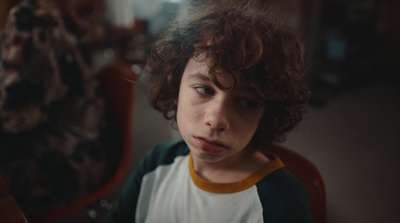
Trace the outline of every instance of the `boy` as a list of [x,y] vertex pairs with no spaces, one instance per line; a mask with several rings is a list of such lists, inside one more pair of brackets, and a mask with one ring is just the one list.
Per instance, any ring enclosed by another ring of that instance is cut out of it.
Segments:
[[311,222],[307,192],[304,186],[287,171],[278,157],[264,155],[259,150],[258,142],[262,140],[270,143],[283,140],[284,133],[290,130],[300,121],[309,93],[305,79],[305,68],[302,45],[299,40],[286,29],[266,19],[264,15],[249,8],[222,7],[216,3],[214,5],[191,7],[158,42],[148,63],[149,73],[154,78],[151,93],[151,103],[154,108],[162,112],[165,118],[175,120],[184,141],[160,144],[148,153],[136,168],[135,172],[104,222],[200,222]]

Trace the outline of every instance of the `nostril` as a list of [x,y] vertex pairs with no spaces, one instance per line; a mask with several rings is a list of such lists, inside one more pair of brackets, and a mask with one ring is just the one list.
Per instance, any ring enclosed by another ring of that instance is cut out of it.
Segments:
[[6,95],[7,93],[7,98],[4,104],[4,108],[7,109],[11,109],[25,104],[31,102],[36,102],[40,100],[43,96],[43,92],[44,92],[43,88],[30,82],[26,81],[20,81],[22,82],[18,82],[6,87],[5,89]]

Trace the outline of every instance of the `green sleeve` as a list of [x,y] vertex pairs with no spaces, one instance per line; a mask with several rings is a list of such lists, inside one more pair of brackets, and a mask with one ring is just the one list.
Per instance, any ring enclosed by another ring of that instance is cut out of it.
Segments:
[[309,202],[308,193],[303,183],[299,181],[285,168],[281,168],[272,173],[257,184],[257,188],[263,208],[263,212],[264,222],[300,223],[310,223],[312,220]]
[[107,215],[102,221],[102,223],[114,223],[135,222],[135,218],[137,203],[139,196],[143,177],[148,173],[154,170],[161,165],[172,163],[177,155],[187,154],[189,151],[186,145],[183,141],[175,141],[173,142],[164,143],[158,145],[149,151],[145,156],[138,164],[135,169],[132,175],[122,190],[120,194],[119,198],[112,206],[111,210]]

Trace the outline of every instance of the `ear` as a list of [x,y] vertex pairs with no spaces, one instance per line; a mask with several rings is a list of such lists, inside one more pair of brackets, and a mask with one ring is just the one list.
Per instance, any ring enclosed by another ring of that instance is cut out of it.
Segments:
[[174,101],[173,101],[176,106],[178,106],[178,99],[174,99]]

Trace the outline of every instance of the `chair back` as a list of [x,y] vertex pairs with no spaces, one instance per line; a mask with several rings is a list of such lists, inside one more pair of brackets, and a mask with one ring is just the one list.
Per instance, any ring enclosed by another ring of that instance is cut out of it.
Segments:
[[16,201],[10,191],[5,181],[1,172],[0,173],[0,218],[1,222],[14,223],[27,223],[26,219],[24,215],[20,209]]
[[326,223],[326,196],[325,185],[322,176],[319,171],[317,167],[307,159],[301,155],[284,147],[284,146],[276,144],[272,144],[267,147],[260,150],[266,154],[273,154],[279,157],[282,161],[287,169],[300,181],[304,184],[308,191],[311,211],[313,223]]

